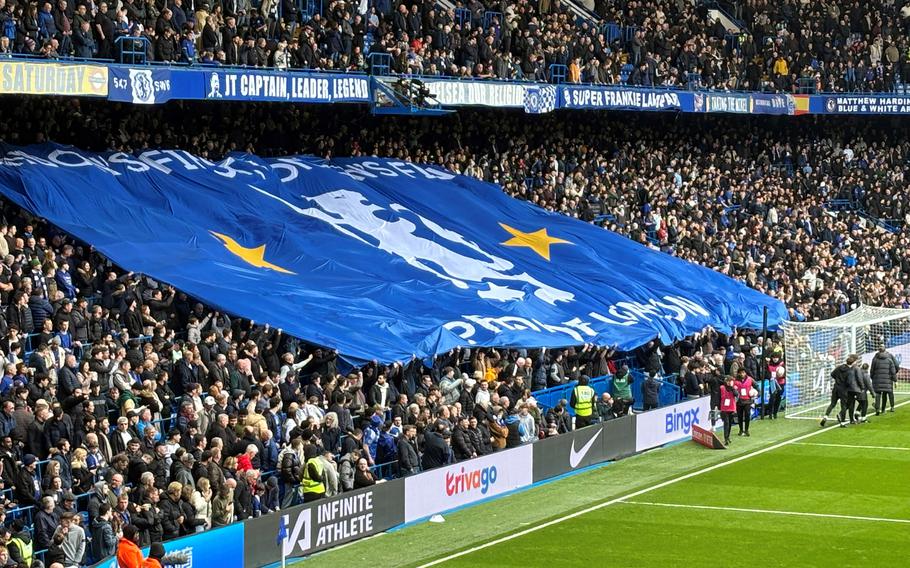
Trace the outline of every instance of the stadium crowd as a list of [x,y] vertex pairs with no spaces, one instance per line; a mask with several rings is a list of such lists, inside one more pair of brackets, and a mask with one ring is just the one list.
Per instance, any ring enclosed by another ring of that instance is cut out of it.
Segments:
[[564,65],[567,82],[740,90],[794,91],[806,88],[831,92],[889,92],[897,82],[910,82],[910,47],[906,37],[910,8],[905,1],[881,0],[846,3],[829,0],[739,0],[721,3],[737,20],[731,28],[708,17],[707,3],[671,0],[619,1],[598,0],[590,19],[578,18],[558,0],[479,1],[455,2],[456,9],[445,9],[434,1],[375,0],[358,2],[324,1],[312,16],[296,0],[110,0],[0,0],[0,55],[21,54],[53,59],[66,57],[119,59],[124,41],[129,49],[146,53],[125,60],[259,67],[366,71],[369,52],[388,53],[393,73],[540,81],[551,79],[550,65]]
[[[0,385],[0,481],[12,531],[0,530],[0,542],[18,562],[27,544],[66,565],[108,556],[125,525],[138,526],[140,545],[165,540],[269,512],[292,503],[358,487],[568,431],[572,426],[564,403],[543,409],[530,393],[583,376],[626,375],[628,363],[665,376],[678,372],[687,395],[712,393],[723,375],[741,370],[760,380],[779,365],[778,349],[769,345],[768,369],[762,369],[750,336],[723,336],[711,331],[672,346],[649,345],[632,355],[589,346],[547,351],[458,350],[439,356],[431,367],[417,360],[350,368],[327,348],[302,343],[273,329],[211,310],[169,286],[119,269],[88,247],[4,201],[0,229],[0,347],[5,363]],[[88,149],[133,151],[151,147],[182,148],[216,160],[233,149],[261,154],[380,155],[434,163],[500,184],[512,195],[611,228],[641,242],[719,270],[786,301],[795,319],[829,318],[856,302],[909,307],[906,289],[910,267],[906,236],[879,228],[868,215],[890,219],[896,227],[909,212],[900,196],[910,141],[879,120],[757,119],[630,114],[528,116],[470,110],[444,119],[377,118],[358,107],[320,107],[178,103],[143,109],[94,100],[3,99],[0,126],[12,145],[52,140]],[[597,417],[607,420],[627,412],[632,396],[625,380],[597,404]]]

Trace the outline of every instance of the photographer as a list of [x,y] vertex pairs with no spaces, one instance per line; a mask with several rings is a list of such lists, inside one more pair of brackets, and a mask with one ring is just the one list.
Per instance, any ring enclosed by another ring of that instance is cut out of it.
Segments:
[[729,446],[733,417],[737,410],[736,391],[734,384],[734,378],[729,375],[725,377],[723,384],[719,386],[719,408],[724,430],[724,444]]
[[737,374],[737,378],[734,384],[736,390],[737,402],[736,409],[739,428],[739,436],[750,436],[749,429],[753,400],[757,393],[755,387],[755,383],[752,377],[748,376],[745,369],[740,369]]

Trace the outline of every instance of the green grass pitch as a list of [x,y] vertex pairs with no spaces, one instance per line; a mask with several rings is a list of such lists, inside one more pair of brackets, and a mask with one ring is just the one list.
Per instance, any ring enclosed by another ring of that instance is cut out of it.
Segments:
[[[434,562],[441,567],[614,566],[646,567],[720,565],[747,561],[763,566],[902,566],[910,553],[910,405],[894,413],[870,418],[870,423],[844,429],[830,426],[820,434],[817,422],[802,420],[753,421],[751,438],[735,437],[728,451],[711,451],[690,442],[656,450],[448,515],[444,524],[419,524],[316,555],[295,565],[300,567],[362,565],[377,567],[419,567]],[[740,460],[652,489],[666,482],[745,456]]]

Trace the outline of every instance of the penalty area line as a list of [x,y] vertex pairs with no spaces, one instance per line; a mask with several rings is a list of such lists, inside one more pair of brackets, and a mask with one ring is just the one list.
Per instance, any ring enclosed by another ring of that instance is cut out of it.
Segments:
[[839,448],[860,449],[882,450],[897,451],[910,451],[910,448],[906,447],[885,446],[865,445],[836,444],[832,443],[820,443],[798,442],[793,445]]
[[[549,521],[493,540],[422,564],[417,568],[429,568],[512,540],[601,509],[680,482],[778,449],[836,429],[837,428],[824,428],[738,456],[732,459],[709,466],[656,484],[616,498],[611,499]],[[899,407],[910,403],[910,399],[895,406]]]
[[697,505],[670,503],[635,501],[623,501],[622,504],[672,508],[732,512],[807,517],[878,522],[910,524],[910,519],[905,519],[848,515],[820,513],[761,509],[718,506]]

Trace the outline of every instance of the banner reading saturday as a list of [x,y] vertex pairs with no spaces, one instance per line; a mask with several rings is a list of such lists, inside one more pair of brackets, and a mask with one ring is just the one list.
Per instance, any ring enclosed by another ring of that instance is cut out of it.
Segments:
[[103,65],[66,64],[8,60],[0,62],[0,94],[58,95],[63,96],[99,96],[104,97],[108,95],[108,67]]

